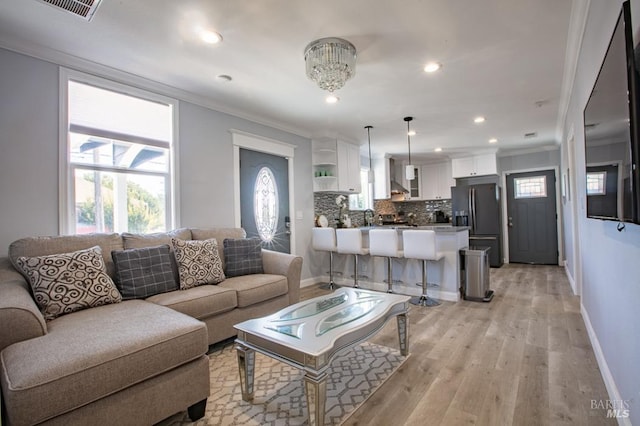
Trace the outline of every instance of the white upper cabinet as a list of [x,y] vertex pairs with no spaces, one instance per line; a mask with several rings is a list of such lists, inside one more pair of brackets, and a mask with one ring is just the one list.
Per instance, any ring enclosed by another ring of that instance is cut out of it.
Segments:
[[338,165],[338,192],[357,193],[361,193],[360,167],[360,159],[359,146],[339,141],[337,143]]
[[404,161],[402,162],[396,162],[396,166],[395,177],[401,185],[410,192],[404,194],[404,201],[418,201],[423,199],[422,180],[421,165],[414,165],[414,180],[406,180],[406,170],[408,162]]
[[321,138],[312,140],[313,185],[314,192],[334,192],[357,193],[361,192],[360,175],[360,165],[359,146],[329,138]]
[[451,187],[455,185],[455,181],[452,177],[452,164],[448,162],[435,163],[421,166],[421,183],[422,193],[421,198],[426,200],[451,199]]
[[497,162],[495,153],[491,153],[489,154],[481,154],[468,157],[456,158],[452,159],[452,178],[459,178],[497,174]]
[[374,199],[389,199],[391,196],[391,190],[390,179],[391,173],[389,159],[386,157],[382,158],[372,158],[372,165],[374,173]]

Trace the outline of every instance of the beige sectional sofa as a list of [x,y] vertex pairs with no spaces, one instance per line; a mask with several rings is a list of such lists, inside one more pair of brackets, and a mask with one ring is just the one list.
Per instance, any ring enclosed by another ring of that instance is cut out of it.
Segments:
[[291,255],[262,250],[263,273],[231,277],[216,285],[206,285],[154,295],[144,300],[128,300],[77,311],[46,321],[34,301],[29,283],[13,266],[20,255],[30,257],[64,253],[100,246],[108,274],[113,277],[114,265],[110,255],[112,250],[148,247],[169,243],[172,236],[184,240],[217,239],[221,259],[224,264],[223,239],[245,238],[244,230],[237,228],[214,228],[210,229],[182,229],[166,233],[144,235],[122,234],[96,234],[71,236],[26,238],[10,244],[9,258],[0,259],[0,378],[3,402],[3,424],[16,425],[47,424],[63,425],[78,424],[150,425],[188,408],[191,419],[202,417],[210,391],[208,345],[235,336],[233,325],[244,320],[268,314],[298,301],[302,258]]

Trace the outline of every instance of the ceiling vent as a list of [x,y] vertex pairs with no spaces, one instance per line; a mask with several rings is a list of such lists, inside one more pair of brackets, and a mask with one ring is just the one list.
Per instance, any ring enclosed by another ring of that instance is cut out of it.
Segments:
[[88,21],[92,19],[101,1],[102,0],[37,0],[41,2],[66,11],[82,18]]

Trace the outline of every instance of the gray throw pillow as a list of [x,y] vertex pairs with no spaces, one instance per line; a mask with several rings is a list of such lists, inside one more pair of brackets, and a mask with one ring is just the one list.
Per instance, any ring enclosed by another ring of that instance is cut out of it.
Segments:
[[261,240],[258,238],[248,238],[244,239],[225,239],[223,242],[224,247],[225,267],[226,267],[225,274],[229,277],[253,274],[259,274],[263,273],[262,253]]
[[122,298],[112,280],[106,272],[105,264],[100,247],[96,246],[91,248],[74,252],[34,257],[18,257],[15,262],[27,277],[32,288],[35,300],[44,317],[48,321],[65,314],[88,308],[120,302]]
[[164,293],[178,289],[172,266],[172,255],[168,244],[152,247],[114,251],[111,252],[115,267],[115,282],[124,300],[146,298],[156,294]]
[[180,282],[180,289],[185,290],[203,284],[216,284],[223,281],[225,277],[218,251],[216,239],[200,240],[182,240],[175,238],[171,240],[178,266]]

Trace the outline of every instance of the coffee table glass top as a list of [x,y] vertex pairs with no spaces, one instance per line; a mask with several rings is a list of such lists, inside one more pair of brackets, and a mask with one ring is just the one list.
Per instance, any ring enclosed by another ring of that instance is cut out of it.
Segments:
[[368,323],[377,320],[396,305],[408,302],[409,296],[375,292],[367,290],[347,288],[340,288],[331,294],[304,301],[286,308],[269,316],[246,321],[235,325],[236,329],[267,338],[290,347],[308,352],[322,351],[329,346],[340,336]]

